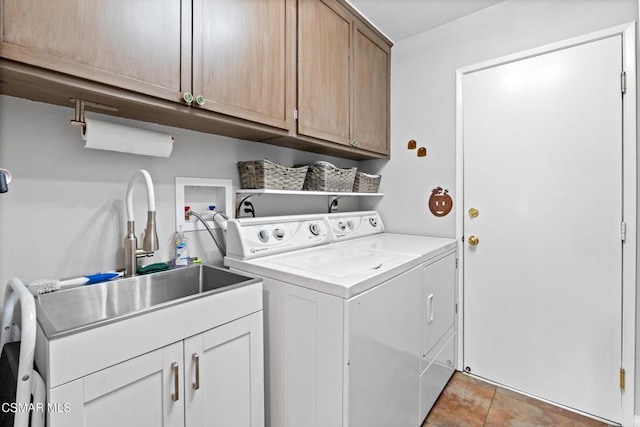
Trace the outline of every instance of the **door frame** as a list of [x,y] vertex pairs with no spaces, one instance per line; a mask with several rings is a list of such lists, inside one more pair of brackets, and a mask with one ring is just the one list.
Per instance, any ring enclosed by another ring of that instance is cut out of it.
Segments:
[[[632,22],[573,38],[465,67],[456,70],[456,194],[455,198],[456,212],[456,238],[461,244],[464,233],[464,191],[463,180],[464,174],[463,151],[463,105],[462,82],[464,76],[469,73],[563,49],[609,37],[621,35],[623,43],[623,68],[626,73],[626,90],[623,100],[623,130],[623,219],[626,225],[626,238],[623,246],[622,291],[622,366],[625,370],[626,383],[622,396],[622,415],[623,425],[634,425],[635,385],[636,296],[637,230],[637,198],[638,182],[637,167],[638,163],[637,150],[636,73],[636,23]],[[464,316],[464,250],[459,249],[458,290],[458,339],[457,370],[463,370]]]

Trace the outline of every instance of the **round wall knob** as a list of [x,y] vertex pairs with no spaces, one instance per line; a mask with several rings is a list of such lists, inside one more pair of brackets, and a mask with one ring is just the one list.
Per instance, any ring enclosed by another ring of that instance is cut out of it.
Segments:
[[471,235],[470,237],[469,235],[468,241],[469,245],[473,246],[477,246],[479,243],[479,239],[477,236],[473,235]]
[[186,103],[191,104],[193,101],[193,96],[190,92],[186,92],[183,94],[183,98]]
[[199,95],[194,99],[196,99],[196,103],[201,106],[205,104],[206,100],[204,96],[200,95]]

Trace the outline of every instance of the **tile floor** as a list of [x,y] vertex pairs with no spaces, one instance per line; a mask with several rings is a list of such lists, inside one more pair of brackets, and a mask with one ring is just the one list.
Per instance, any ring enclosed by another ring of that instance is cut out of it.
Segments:
[[457,371],[449,382],[421,427],[461,427],[486,426],[505,427],[510,426],[527,427],[550,426],[598,426],[602,427],[607,425],[600,422],[511,391],[476,379]]

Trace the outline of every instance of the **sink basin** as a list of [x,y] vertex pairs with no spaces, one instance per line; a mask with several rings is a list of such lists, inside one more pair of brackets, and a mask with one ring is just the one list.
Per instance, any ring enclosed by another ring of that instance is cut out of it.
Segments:
[[91,328],[168,306],[226,291],[257,282],[258,280],[233,273],[225,269],[202,265],[196,265],[145,275],[119,279],[99,284],[59,290],[51,293],[39,295],[36,299],[36,309],[37,319],[47,338],[53,338]]

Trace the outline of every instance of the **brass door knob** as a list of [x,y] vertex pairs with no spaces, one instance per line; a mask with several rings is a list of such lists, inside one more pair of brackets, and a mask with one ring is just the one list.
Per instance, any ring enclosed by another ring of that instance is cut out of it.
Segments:
[[470,208],[468,211],[469,216],[470,218],[474,218],[478,217],[479,213],[479,210],[475,208]]
[[469,245],[473,246],[477,246],[479,243],[479,239],[477,236],[473,235],[471,235],[470,237],[469,235],[468,241]]

